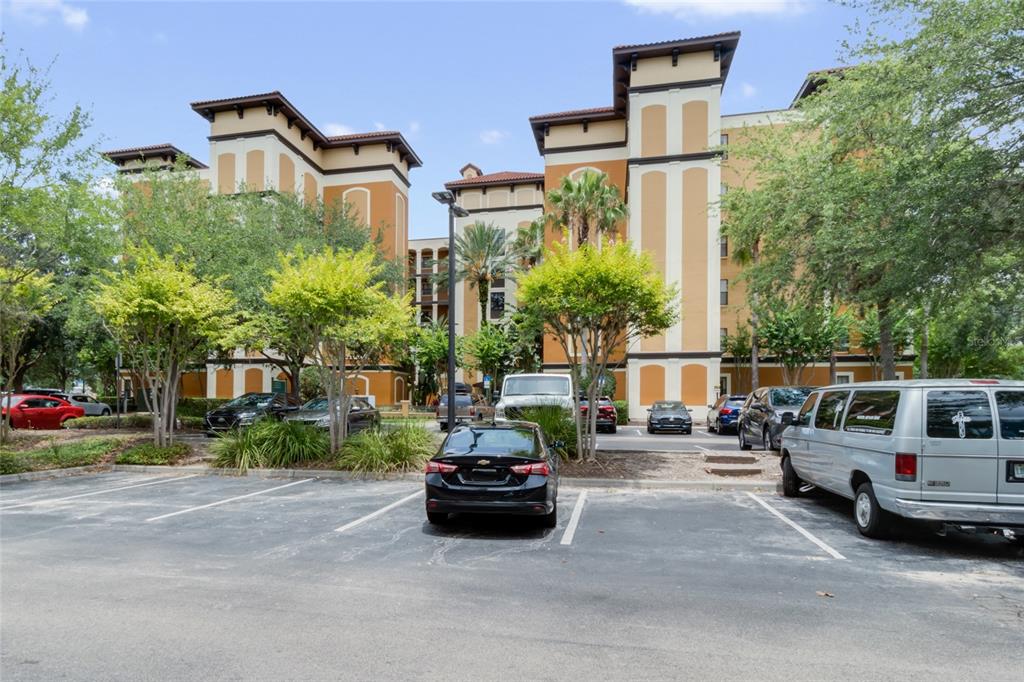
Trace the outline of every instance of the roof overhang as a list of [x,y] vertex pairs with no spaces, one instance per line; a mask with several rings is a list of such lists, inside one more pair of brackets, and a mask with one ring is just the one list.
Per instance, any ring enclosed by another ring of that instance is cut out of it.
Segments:
[[538,150],[542,155],[545,151],[544,138],[551,125],[560,125],[578,123],[586,125],[592,122],[624,119],[626,114],[618,112],[612,107],[598,107],[594,108],[565,111],[532,116],[529,120]]
[[192,109],[212,123],[217,112],[235,111],[241,119],[246,109],[264,107],[268,115],[283,114],[291,127],[298,127],[303,136],[311,136],[315,149],[324,148],[356,147],[367,144],[385,144],[395,149],[410,168],[422,166],[422,162],[400,132],[396,131],[378,131],[338,136],[326,136],[317,128],[278,90],[261,94],[214,100],[199,101],[191,103]]
[[206,165],[196,160],[186,153],[170,143],[159,144],[141,147],[127,148],[102,152],[102,156],[106,158],[116,165],[121,166],[130,161],[159,161],[163,164],[172,165],[179,156],[184,157],[188,166],[194,169],[208,169]]

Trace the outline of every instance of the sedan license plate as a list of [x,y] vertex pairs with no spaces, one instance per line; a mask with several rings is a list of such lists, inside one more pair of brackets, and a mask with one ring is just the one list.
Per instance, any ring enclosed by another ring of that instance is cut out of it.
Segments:
[[1013,478],[1020,480],[1024,480],[1024,462],[1013,462]]

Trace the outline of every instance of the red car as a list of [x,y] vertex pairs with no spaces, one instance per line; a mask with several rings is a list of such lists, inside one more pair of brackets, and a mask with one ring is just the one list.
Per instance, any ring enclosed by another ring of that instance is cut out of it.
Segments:
[[[597,427],[598,432],[603,430],[613,434],[617,432],[617,410],[610,399],[607,397],[600,397],[598,402]],[[588,412],[588,402],[586,398],[581,398],[580,403],[581,418],[586,420]]]
[[8,398],[3,398],[0,402],[0,415],[6,415],[9,409],[11,414],[11,424],[14,428],[37,429],[60,429],[64,422],[70,419],[84,416],[84,409],[73,405],[64,400],[50,396],[16,394]]

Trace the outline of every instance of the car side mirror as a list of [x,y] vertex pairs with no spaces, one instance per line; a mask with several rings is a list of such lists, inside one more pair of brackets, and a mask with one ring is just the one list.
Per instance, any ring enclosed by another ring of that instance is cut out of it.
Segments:
[[565,442],[561,440],[556,440],[552,442],[552,447],[557,449],[561,449],[565,447]]
[[796,423],[795,417],[792,412],[787,411],[782,414],[781,419],[781,424],[787,426]]

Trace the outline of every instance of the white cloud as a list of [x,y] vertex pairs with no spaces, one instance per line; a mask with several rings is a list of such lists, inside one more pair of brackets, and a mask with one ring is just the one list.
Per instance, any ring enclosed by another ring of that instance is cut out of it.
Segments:
[[749,98],[754,97],[757,93],[757,88],[753,85],[747,82],[742,82],[740,88],[741,86],[741,93],[744,98]]
[[626,4],[638,8],[641,12],[659,14],[669,14],[678,19],[687,19],[697,15],[704,17],[722,17],[746,14],[797,14],[807,10],[810,0],[624,0]]
[[412,121],[409,125],[408,130],[410,134],[414,135],[418,133],[421,129],[421,125],[419,121]]
[[377,121],[379,122],[374,122],[374,126],[377,131],[383,131],[387,129],[386,125],[384,123]]
[[355,132],[351,127],[340,123],[327,123],[323,131],[329,136],[338,136],[351,134]]
[[509,132],[493,129],[482,131],[479,135],[480,140],[485,144],[497,144],[509,136]]
[[9,3],[10,15],[14,18],[36,26],[42,26],[49,22],[51,17],[58,16],[64,25],[76,31],[82,31],[90,20],[86,9],[66,3],[61,0],[13,0]]

